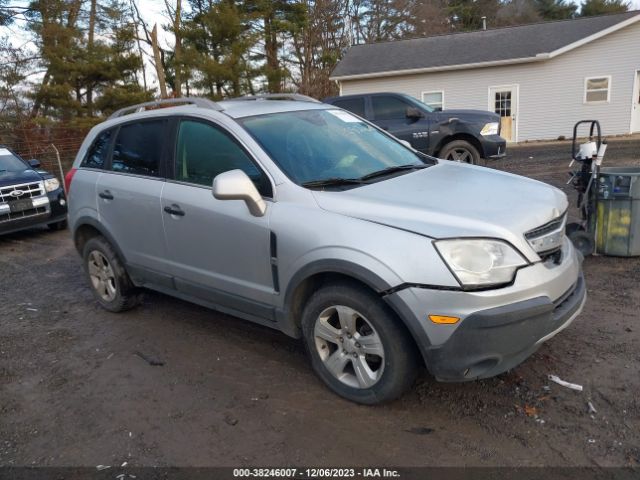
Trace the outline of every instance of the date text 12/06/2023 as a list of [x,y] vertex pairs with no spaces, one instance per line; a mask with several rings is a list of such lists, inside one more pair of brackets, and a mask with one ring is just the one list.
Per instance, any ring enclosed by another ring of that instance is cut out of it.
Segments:
[[384,468],[241,468],[233,470],[233,478],[293,478],[310,479],[335,478],[400,478],[401,476],[397,470]]

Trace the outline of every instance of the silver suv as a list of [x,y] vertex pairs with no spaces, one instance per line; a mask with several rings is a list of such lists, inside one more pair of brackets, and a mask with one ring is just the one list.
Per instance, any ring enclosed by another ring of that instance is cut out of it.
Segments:
[[272,97],[250,97],[215,103],[200,98],[153,102],[124,109],[89,132],[68,175],[71,230],[97,301],[107,310],[119,312],[135,306],[141,288],[149,288],[265,325],[302,339],[318,376],[337,394],[359,403],[370,404],[391,400],[410,387],[422,363],[440,381],[463,381],[493,376],[518,365],[548,339],[571,323],[582,309],[586,296],[580,257],[564,234],[567,200],[560,190],[533,180],[485,168],[435,159],[420,153],[375,126],[346,111],[295,94]]

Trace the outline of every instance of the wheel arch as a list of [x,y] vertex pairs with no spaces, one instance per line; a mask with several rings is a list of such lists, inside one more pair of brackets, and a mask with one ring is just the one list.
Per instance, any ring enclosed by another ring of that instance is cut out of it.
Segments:
[[446,145],[454,141],[461,140],[466,141],[472,145],[478,152],[481,158],[485,157],[484,150],[480,141],[473,135],[468,133],[460,132],[445,137],[440,141],[438,145],[434,151],[434,155],[437,157]]
[[386,292],[395,287],[375,273],[357,264],[342,260],[325,260],[312,263],[297,272],[290,281],[285,292],[283,308],[277,312],[280,329],[287,334],[296,338],[300,338],[302,334],[300,327],[302,312],[306,303],[312,294],[323,285],[339,281],[347,281],[364,287],[375,293],[396,316],[402,326],[408,333],[418,350],[424,355],[424,343],[426,336],[424,332],[420,334],[420,325],[414,325],[406,318],[405,311],[395,302],[387,301]]
[[73,238],[76,249],[81,256],[85,245],[91,238],[98,236],[103,236],[111,245],[115,250],[122,261],[126,264],[126,258],[111,234],[105,227],[92,217],[80,217],[75,223],[73,231]]

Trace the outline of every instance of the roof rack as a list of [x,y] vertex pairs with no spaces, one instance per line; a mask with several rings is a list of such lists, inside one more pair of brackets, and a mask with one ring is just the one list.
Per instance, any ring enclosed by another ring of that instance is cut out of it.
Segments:
[[222,111],[223,109],[220,105],[206,98],[194,97],[185,97],[181,98],[174,98],[164,99],[142,103],[123,108],[116,111],[108,118],[110,119],[117,118],[128,114],[143,111],[150,107],[159,107],[167,105],[177,105],[188,104],[203,108],[210,109],[218,111]]
[[259,94],[240,97],[229,99],[235,101],[244,101],[267,100],[282,100],[301,101],[306,102],[321,103],[321,102],[311,97],[305,95],[294,93],[266,93],[264,94]]

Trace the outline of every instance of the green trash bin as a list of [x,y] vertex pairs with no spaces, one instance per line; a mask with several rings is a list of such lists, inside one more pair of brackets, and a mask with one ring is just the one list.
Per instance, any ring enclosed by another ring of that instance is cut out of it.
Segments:
[[640,256],[640,167],[606,167],[601,169],[597,187],[596,228],[595,227],[596,253],[615,256]]

